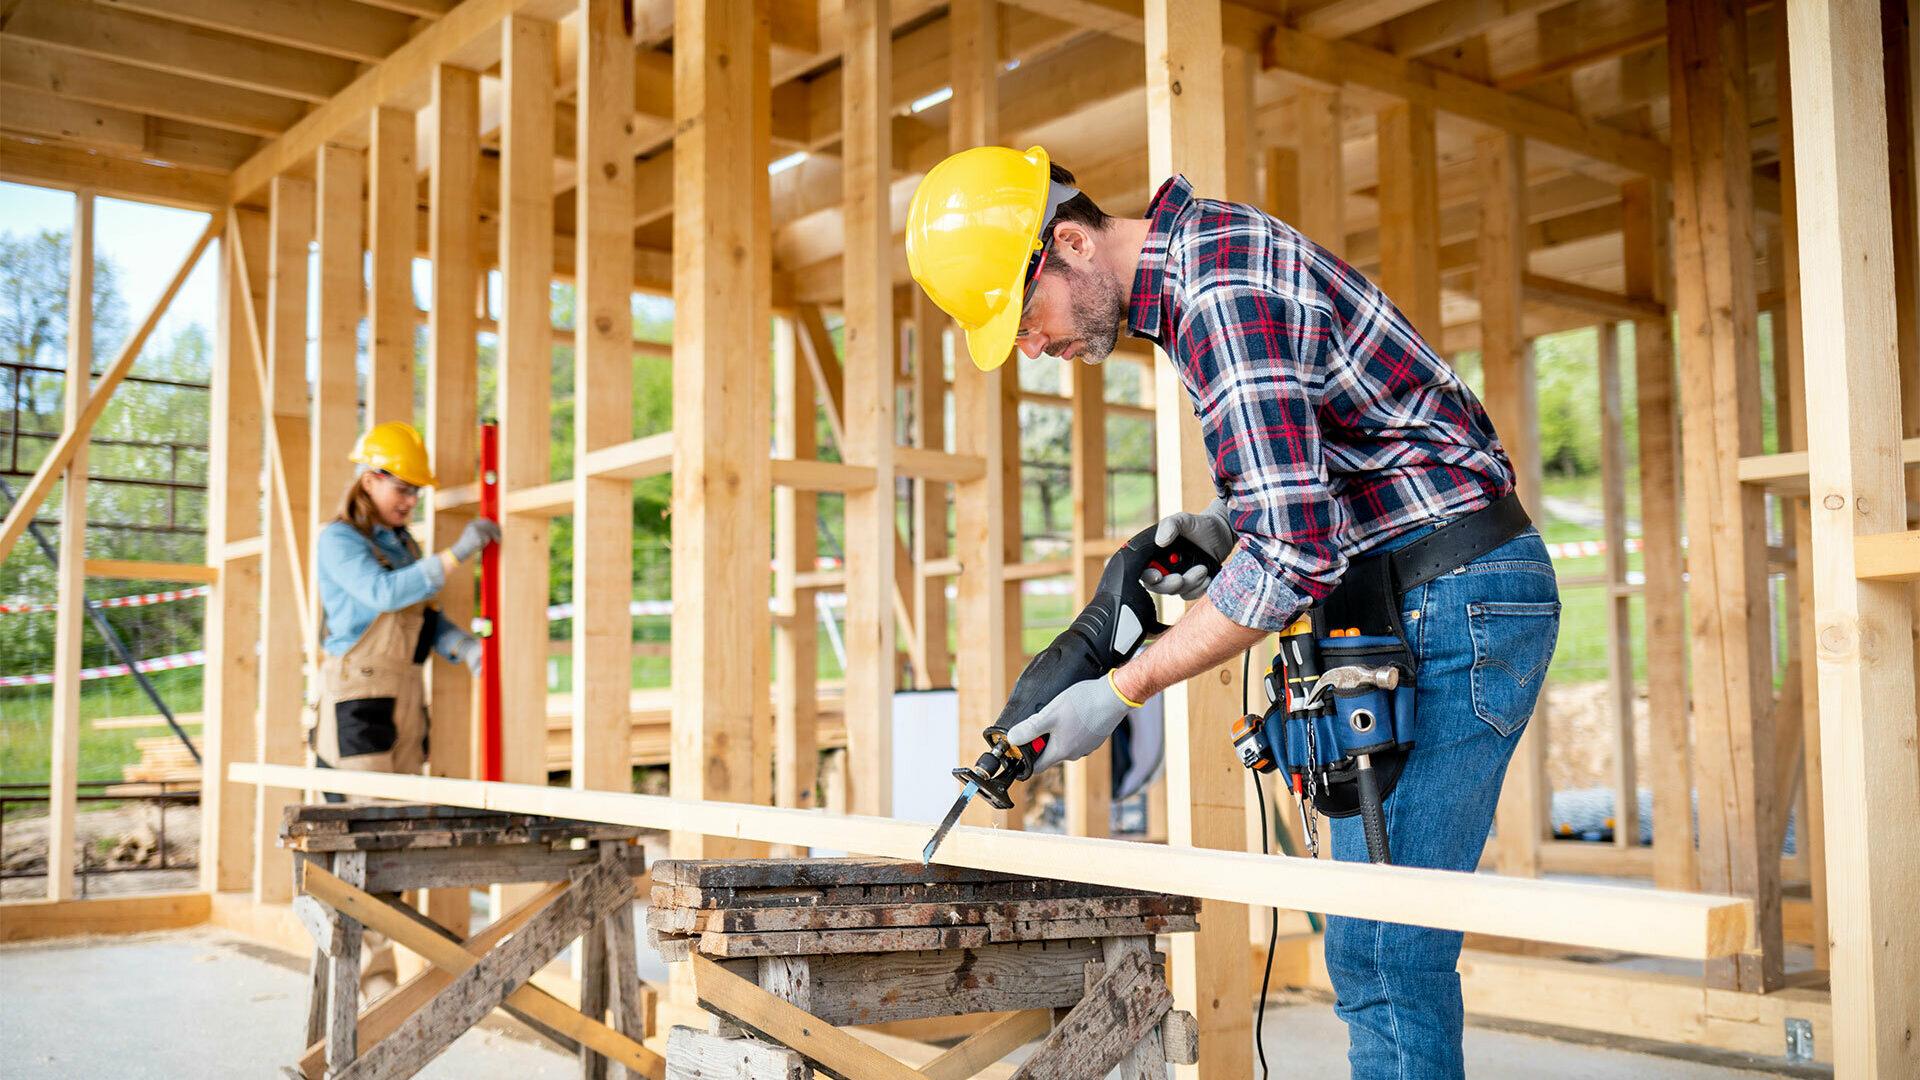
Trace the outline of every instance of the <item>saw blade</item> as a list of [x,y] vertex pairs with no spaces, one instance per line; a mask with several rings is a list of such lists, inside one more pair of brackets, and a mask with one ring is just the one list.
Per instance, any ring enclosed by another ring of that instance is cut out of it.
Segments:
[[975,781],[969,781],[923,850],[923,865],[929,864],[937,848],[951,829],[955,825],[975,794],[979,791],[979,784]]

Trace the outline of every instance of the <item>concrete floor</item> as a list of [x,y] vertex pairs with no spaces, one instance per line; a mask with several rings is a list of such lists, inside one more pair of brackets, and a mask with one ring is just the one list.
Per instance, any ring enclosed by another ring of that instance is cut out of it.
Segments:
[[[180,932],[0,948],[0,1074],[11,1080],[72,1080],[84,1078],[266,1077],[295,1059],[305,1015],[305,964],[222,931],[204,927]],[[1478,1080],[1755,1080],[1779,1074],[1470,1026],[1465,1042],[1468,1075]],[[1264,1039],[1274,1076],[1346,1076],[1346,1032],[1329,1005],[1308,999],[1276,999],[1267,1010]],[[564,1055],[498,1030],[469,1031],[420,1076],[496,1080],[577,1075],[578,1064]],[[1030,1046],[1012,1056],[1016,1062],[1032,1051]]]

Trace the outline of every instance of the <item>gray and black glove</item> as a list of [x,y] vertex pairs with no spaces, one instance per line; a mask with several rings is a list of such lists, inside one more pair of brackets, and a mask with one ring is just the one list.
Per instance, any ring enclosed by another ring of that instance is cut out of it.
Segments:
[[464,663],[472,675],[477,676],[481,673],[483,660],[483,646],[479,639],[471,635],[464,635],[453,650],[453,657],[456,662]]
[[502,534],[500,526],[489,519],[478,518],[468,524],[448,550],[457,562],[466,562],[488,545],[499,541]]
[[[1162,546],[1170,544],[1179,536],[1187,537],[1217,562],[1223,562],[1234,548],[1237,537],[1230,523],[1226,502],[1217,498],[1201,513],[1178,512],[1162,519],[1155,535],[1155,544]],[[1206,565],[1195,565],[1181,574],[1163,574],[1159,569],[1149,568],[1141,576],[1140,581],[1148,590],[1157,594],[1179,596],[1182,600],[1193,601],[1205,595],[1213,573]]]
[[1035,775],[1059,763],[1085,757],[1102,745],[1133,706],[1120,696],[1109,675],[1082,681],[1069,687],[1031,717],[1014,726],[1006,735],[1015,746],[1025,746],[1038,737],[1045,737],[1047,742],[1034,766]]

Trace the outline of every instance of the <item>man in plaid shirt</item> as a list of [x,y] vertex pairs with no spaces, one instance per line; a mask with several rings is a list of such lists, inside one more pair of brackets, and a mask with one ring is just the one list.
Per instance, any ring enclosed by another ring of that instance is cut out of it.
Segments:
[[[1024,153],[991,146],[960,153],[929,173],[915,199],[907,241],[915,277],[966,329],[975,365],[996,368],[1015,342],[1024,353],[1099,364],[1111,353],[1122,330],[1160,345],[1176,368],[1200,420],[1219,498],[1200,513],[1175,512],[1160,523],[1160,544],[1184,534],[1223,562],[1219,573],[1146,574],[1148,588],[1193,601],[1175,627],[1106,678],[1078,683],[1008,734],[1016,745],[1048,737],[1038,770],[1094,751],[1136,703],[1237,656],[1332,592],[1354,557],[1396,549],[1512,493],[1515,473],[1479,401],[1375,284],[1290,226],[1250,206],[1197,198],[1183,176],[1164,182],[1144,219],[1108,218],[1038,146]],[[1558,589],[1539,533],[1531,529],[1399,596],[1401,621],[1418,667],[1416,745],[1383,808],[1395,864],[1469,871],[1479,862],[1508,760],[1535,703],[1558,630]],[[1356,1078],[1462,1076],[1458,933],[1335,917],[1328,920],[1326,954]],[[1332,820],[1336,858],[1367,858],[1358,818]]]

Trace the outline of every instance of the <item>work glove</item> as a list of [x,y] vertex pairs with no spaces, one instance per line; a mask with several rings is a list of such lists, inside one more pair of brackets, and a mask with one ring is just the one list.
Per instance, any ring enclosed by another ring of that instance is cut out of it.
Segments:
[[471,635],[464,635],[453,651],[455,660],[466,665],[472,675],[477,676],[482,672],[483,650],[481,640]]
[[[1230,523],[1226,503],[1217,498],[1201,513],[1178,512],[1162,519],[1155,535],[1155,544],[1161,547],[1169,546],[1178,536],[1185,536],[1203,550],[1215,562],[1223,562],[1236,544],[1236,534]],[[1193,601],[1205,595],[1213,573],[1206,565],[1195,565],[1182,573],[1168,574],[1151,567],[1141,574],[1141,582],[1149,591],[1163,595],[1179,596],[1182,600]]]
[[1015,745],[1024,746],[1040,736],[1047,740],[1034,766],[1035,775],[1062,762],[1082,758],[1101,746],[1133,706],[1123,698],[1106,675],[1074,684],[1061,693],[1034,715],[1013,727],[1006,736]]
[[500,526],[489,519],[478,518],[466,525],[460,535],[448,549],[457,562],[466,562],[489,544],[498,542],[502,534]]

